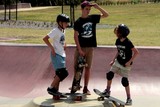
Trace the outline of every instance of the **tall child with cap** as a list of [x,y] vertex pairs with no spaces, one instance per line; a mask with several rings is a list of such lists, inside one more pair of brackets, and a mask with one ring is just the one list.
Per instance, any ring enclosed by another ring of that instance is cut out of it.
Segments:
[[[95,3],[91,3],[87,1],[85,1],[81,3],[81,11],[82,13],[80,17],[75,21],[74,26],[74,38],[76,46],[76,48],[74,58],[74,68],[76,73],[76,67],[78,56],[85,56],[86,60],[86,61],[88,65],[89,66],[85,67],[84,78],[84,84],[83,93],[89,95],[90,95],[90,91],[88,90],[88,86],[90,75],[90,73],[92,61],[94,47],[97,47],[96,34],[96,24],[99,23],[101,18],[105,18],[109,15],[107,11],[106,11],[97,4]],[[90,16],[90,11],[92,7],[100,11],[101,14],[91,14]]]

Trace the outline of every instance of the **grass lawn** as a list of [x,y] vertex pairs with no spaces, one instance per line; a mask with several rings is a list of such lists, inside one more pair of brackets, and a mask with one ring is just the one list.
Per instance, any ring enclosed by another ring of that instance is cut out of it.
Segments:
[[[129,37],[133,42],[135,45],[140,46],[160,46],[160,41],[159,43],[160,37],[160,13],[159,15],[160,9],[160,3],[156,4],[149,3],[147,4],[126,5],[120,5],[102,6],[104,9],[108,11],[110,15],[108,18],[104,19],[101,20],[100,24],[109,24],[117,26],[115,25],[122,23],[123,23],[129,26],[131,33]],[[1,33],[0,38],[4,37],[11,38],[17,38],[21,40],[11,41],[8,42],[25,43],[30,43],[43,44],[42,38],[52,29],[34,29],[14,28],[6,28],[0,27],[0,31]],[[61,7],[54,7],[52,8],[44,9],[40,10],[24,11],[20,11],[18,14],[18,20],[28,20],[37,21],[54,22],[58,13],[61,13]],[[113,32],[113,28],[98,28],[97,31],[97,41],[99,45],[114,45],[114,44],[116,37]],[[73,33],[73,29],[67,29],[66,32],[66,40],[68,44],[74,44]],[[75,14],[76,20],[80,15],[81,13],[79,5],[75,10]],[[64,7],[64,13],[68,14],[69,16],[69,7],[65,6],[67,7]],[[91,14],[94,13],[100,13],[95,9],[94,8],[91,10]]]

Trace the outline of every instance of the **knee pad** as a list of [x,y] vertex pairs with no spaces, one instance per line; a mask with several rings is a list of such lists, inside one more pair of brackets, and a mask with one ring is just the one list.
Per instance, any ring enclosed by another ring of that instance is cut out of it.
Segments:
[[129,86],[129,83],[128,78],[124,77],[123,77],[121,81],[122,85],[125,87]]
[[63,81],[68,75],[68,70],[67,72],[66,68],[61,68],[56,70],[56,74],[60,79],[60,81]]
[[106,73],[106,77],[108,80],[112,80],[114,76],[114,74],[111,70],[110,72]]

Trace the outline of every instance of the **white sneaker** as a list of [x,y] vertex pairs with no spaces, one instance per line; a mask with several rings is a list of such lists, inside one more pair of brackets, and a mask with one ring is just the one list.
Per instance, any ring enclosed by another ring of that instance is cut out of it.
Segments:
[[104,95],[108,97],[110,96],[111,91],[108,91],[106,88],[102,93],[102,95]]
[[131,98],[127,98],[125,106],[126,105],[132,105],[132,99]]

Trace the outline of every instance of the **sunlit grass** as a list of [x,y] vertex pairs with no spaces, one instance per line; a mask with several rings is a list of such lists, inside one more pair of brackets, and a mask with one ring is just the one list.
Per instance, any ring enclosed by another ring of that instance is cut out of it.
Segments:
[[[130,35],[128,37],[133,41],[135,45],[140,46],[160,46],[160,41],[159,43],[160,37],[160,26],[159,28],[160,22],[160,13],[159,15],[160,9],[160,4],[155,4],[149,3],[147,4],[126,5],[118,5],[102,6],[103,8],[109,12],[110,16],[107,18],[101,20],[100,24],[110,24],[115,26],[116,25],[122,23],[128,25],[131,31]],[[22,40],[12,41],[10,42],[25,43],[40,43],[40,44],[44,43],[42,40],[43,36],[44,36],[52,29],[30,29],[10,28],[0,28],[1,33],[0,37],[12,37],[19,38]],[[51,6],[51,8],[40,10],[36,10],[20,12],[18,14],[18,20],[25,20],[40,21],[51,22],[55,22],[57,14],[61,13],[61,7],[52,8]],[[114,45],[114,44],[116,37],[113,32],[113,28],[104,28],[98,29],[97,27],[97,41],[99,45]],[[74,44],[73,33],[73,29],[67,29],[66,32],[66,40],[68,44]],[[81,15],[80,6],[78,6],[75,10],[75,17],[76,19]],[[65,5],[64,9],[64,13],[68,14],[69,16],[69,7]],[[91,14],[98,13],[99,13],[94,7],[91,11]]]

